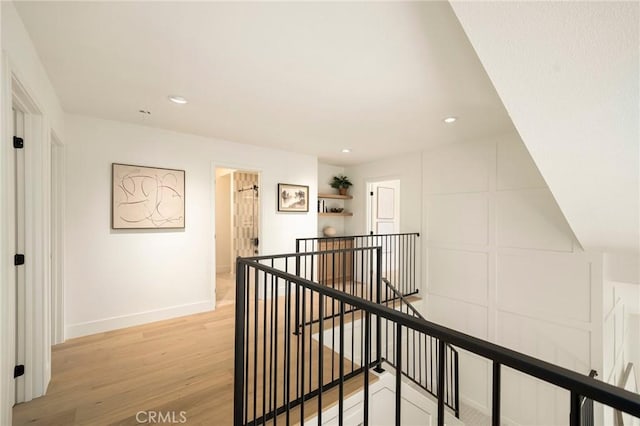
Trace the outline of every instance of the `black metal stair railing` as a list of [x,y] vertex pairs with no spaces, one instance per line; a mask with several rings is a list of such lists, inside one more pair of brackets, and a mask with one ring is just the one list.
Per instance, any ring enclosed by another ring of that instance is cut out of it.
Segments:
[[[406,329],[402,339],[405,343],[401,365],[402,375],[422,389],[437,398],[437,390],[438,378],[436,372],[440,361],[438,352],[439,340],[434,337],[415,330]],[[452,410],[455,416],[459,418],[460,411],[459,400],[459,361],[458,352],[450,345],[446,343],[444,360],[445,364],[445,405]],[[384,299],[383,305],[392,309],[425,321],[427,320],[406,297],[402,295],[388,279],[382,278],[384,285]],[[382,319],[382,327],[386,334],[383,340],[386,344],[383,350],[383,359],[393,366],[397,367],[396,356],[393,346],[396,339],[393,324],[389,325],[389,319]]]
[[[367,281],[366,274],[375,272],[390,279],[403,297],[419,293],[419,286],[417,282],[418,270],[418,257],[420,253],[419,233],[401,233],[399,234],[380,234],[301,238],[296,239],[296,253],[317,253],[312,256],[305,256],[296,263],[296,275],[305,277],[315,282],[380,303],[385,302],[383,292],[381,299],[376,296],[377,286],[371,287],[370,291],[358,291],[358,285],[363,284]],[[337,313],[330,307],[325,307],[324,315],[308,318],[306,323],[300,323],[298,316],[296,323],[300,327],[318,322],[321,319],[329,319]],[[370,258],[370,252],[350,252],[351,248],[376,248],[381,247],[381,258]],[[366,284],[372,286],[370,278]],[[360,257],[357,253],[364,253]]]
[[[235,359],[234,364],[234,425],[241,425],[302,423],[312,415],[320,425],[326,403],[335,402],[338,408],[338,424],[343,425],[345,408],[344,401],[352,384],[362,392],[362,425],[369,426],[369,383],[375,379],[368,370],[382,362],[381,327],[373,325],[383,320],[396,332],[393,348],[396,358],[395,425],[402,425],[402,377],[408,333],[415,331],[438,339],[436,371],[437,425],[444,426],[447,389],[446,358],[447,345],[470,352],[491,361],[493,368],[491,421],[494,426],[500,424],[502,382],[499,378],[503,366],[570,392],[568,421],[571,426],[583,425],[581,408],[588,399],[640,418],[640,396],[575,372],[439,325],[376,302],[375,297],[381,297],[380,248],[352,248],[351,252],[362,259],[377,259],[364,267],[372,285],[346,284],[354,290],[349,293],[294,274],[298,263],[317,255],[307,253],[246,259],[238,258],[236,264]],[[296,305],[300,310],[301,320],[304,324],[308,315],[317,315],[329,305],[336,309],[337,317],[335,328],[327,319],[302,327],[298,335],[292,334],[299,323],[294,321]],[[373,295],[361,297],[357,294],[371,292],[370,288],[377,288]]]
[[[286,280],[273,272],[278,271],[302,279],[306,277],[317,279],[318,264],[327,261],[351,271],[330,283],[316,283],[347,295],[383,306],[401,306],[397,295],[382,282],[382,249],[378,246],[305,253],[238,259],[236,275],[236,325],[242,323],[242,368],[244,399],[243,420],[240,424],[250,425],[276,421],[284,413],[283,423],[288,424],[293,409],[295,418],[303,418],[311,412],[321,417],[324,397],[330,389],[337,387],[340,393],[347,381],[360,375],[368,380],[370,368],[376,367],[379,371],[384,360],[395,367],[404,360],[404,367],[397,370],[428,389],[435,396],[440,353],[436,353],[438,341],[423,334],[412,332],[405,345],[398,344],[399,335],[389,331],[392,324],[380,317],[369,315],[352,305],[305,287],[296,280]],[[453,376],[457,377],[457,361],[448,348],[445,372],[450,379],[445,386],[446,403],[457,416],[457,379],[454,386]],[[424,359],[416,360],[417,353],[408,353],[415,347]],[[309,400],[316,401],[311,409]],[[405,329],[402,335],[410,335]],[[364,383],[355,386],[362,389]],[[343,403],[340,395],[338,403]]]
[[[382,276],[388,278],[404,296],[419,293],[419,260],[421,251],[419,233],[412,233],[352,235],[329,237],[322,237],[300,238],[296,239],[296,253],[315,252],[355,248],[365,248],[382,247],[382,252],[380,263]],[[317,271],[317,282],[330,285],[335,278],[339,278],[339,269],[332,268],[331,262],[321,262]]]

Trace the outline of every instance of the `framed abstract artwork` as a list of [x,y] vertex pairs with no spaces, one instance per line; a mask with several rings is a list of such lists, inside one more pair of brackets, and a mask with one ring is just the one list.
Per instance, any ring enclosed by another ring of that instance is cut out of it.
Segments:
[[185,170],[179,170],[112,163],[112,194],[111,225],[112,229],[162,229],[185,228]]
[[309,186],[278,183],[278,211],[283,212],[309,212]]

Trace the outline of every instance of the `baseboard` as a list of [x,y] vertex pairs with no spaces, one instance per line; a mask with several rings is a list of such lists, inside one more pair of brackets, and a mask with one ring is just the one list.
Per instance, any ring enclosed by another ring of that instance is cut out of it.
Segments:
[[208,300],[194,303],[175,306],[149,311],[98,320],[82,323],[72,324],[65,327],[65,339],[73,338],[114,330],[177,317],[209,311],[212,309],[212,301]]

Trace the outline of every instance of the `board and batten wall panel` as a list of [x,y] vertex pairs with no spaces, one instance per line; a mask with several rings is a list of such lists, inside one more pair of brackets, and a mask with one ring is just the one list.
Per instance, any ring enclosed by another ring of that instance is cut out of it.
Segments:
[[488,245],[488,199],[486,193],[466,193],[464,194],[440,194],[430,197],[428,205],[428,225],[430,230],[429,237],[430,241],[446,243],[454,243],[476,245]]
[[[596,348],[601,346],[602,334],[598,322],[602,281],[601,257],[583,252],[544,181],[517,134],[511,133],[494,138],[442,146],[423,153],[423,226],[426,232],[426,260],[427,294],[425,309],[428,317],[438,323],[586,374],[590,368],[597,368],[602,361]],[[568,420],[568,394],[511,370],[503,369],[503,422],[510,424],[566,424]],[[491,406],[490,362],[463,351],[460,358],[461,400],[488,414]]]

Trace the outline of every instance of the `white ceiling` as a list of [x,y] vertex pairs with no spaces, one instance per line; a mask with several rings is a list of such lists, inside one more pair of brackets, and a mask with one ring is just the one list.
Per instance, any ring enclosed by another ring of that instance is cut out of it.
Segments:
[[[451,9],[447,2],[384,3],[221,3],[175,2],[17,2],[16,6],[37,49],[64,108],[68,112],[147,125],[245,143],[316,155],[323,161],[339,165],[357,164],[397,153],[421,150],[430,146],[491,135],[512,128],[511,121]],[[184,95],[190,102],[183,107],[167,102],[169,94]],[[441,119],[452,114],[461,118],[456,124],[446,126]],[[151,110],[152,114],[144,118],[139,109]],[[354,150],[348,155],[339,152],[346,146]]]

